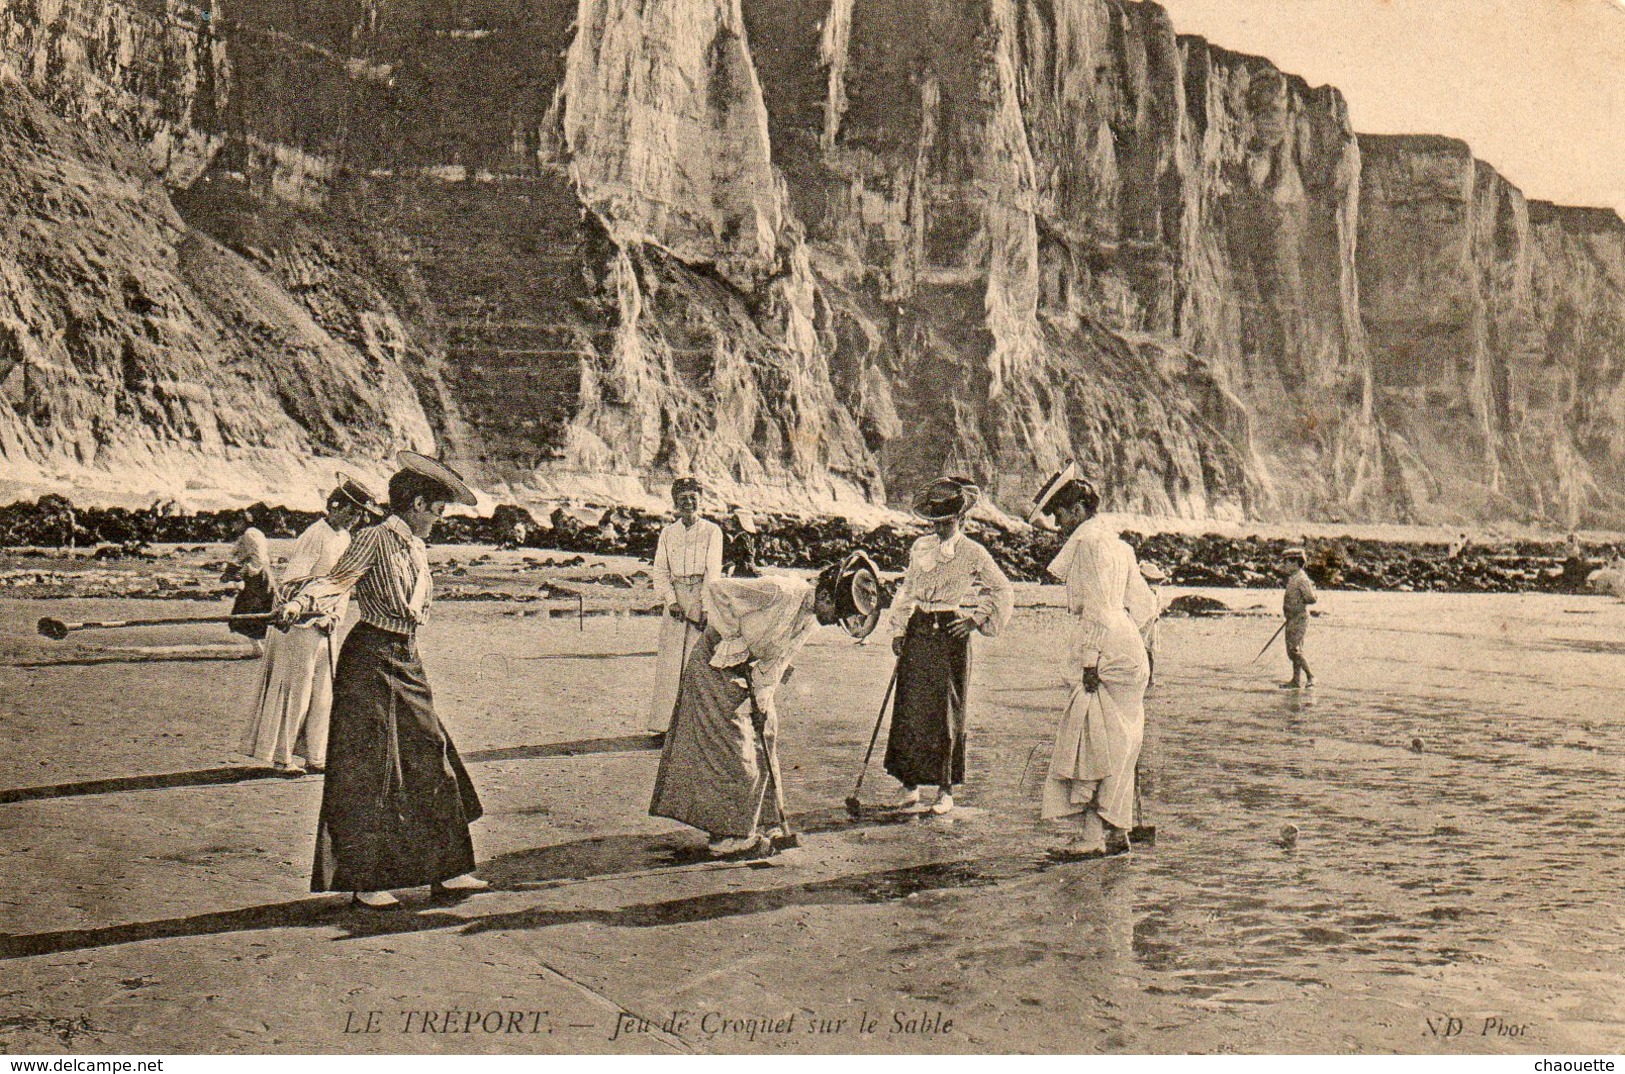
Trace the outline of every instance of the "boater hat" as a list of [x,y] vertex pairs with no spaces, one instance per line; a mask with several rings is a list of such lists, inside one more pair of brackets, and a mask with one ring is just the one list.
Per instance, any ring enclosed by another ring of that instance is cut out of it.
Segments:
[[476,495],[459,474],[444,463],[412,451],[399,451],[395,460],[402,469],[414,472],[440,485],[448,495],[448,500],[473,507],[477,505]]
[[1160,567],[1149,561],[1142,561],[1139,565],[1140,574],[1147,582],[1160,583],[1166,581],[1168,576]]
[[850,553],[841,560],[820,572],[817,581],[817,594],[830,596],[836,609],[837,621],[850,636],[861,639],[871,634],[878,624],[881,612],[887,603],[880,585],[878,568],[867,552],[860,549]]
[[965,516],[980,499],[980,488],[968,478],[951,476],[934,480],[917,491],[912,507],[914,515],[923,520],[932,522]]
[[1050,513],[1053,501],[1073,485],[1082,485],[1085,491],[1085,498],[1094,498],[1097,505],[1098,498],[1092,485],[1080,475],[1075,461],[1069,461],[1063,468],[1050,477],[1034,498],[1034,505],[1028,515],[1027,521],[1032,524],[1042,515]]
[[1301,547],[1291,547],[1282,552],[1282,558],[1295,561],[1301,564],[1307,564],[1307,555],[1305,549]]
[[336,472],[337,485],[328,498],[328,502],[341,501],[346,502],[360,509],[367,514],[376,518],[382,518],[386,513],[378,496],[359,479],[343,471]]

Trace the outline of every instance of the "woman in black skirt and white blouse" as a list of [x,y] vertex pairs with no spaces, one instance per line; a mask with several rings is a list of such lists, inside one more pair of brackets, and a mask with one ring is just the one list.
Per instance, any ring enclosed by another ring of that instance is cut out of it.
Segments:
[[[972,632],[995,637],[1007,624],[1014,607],[1014,590],[985,547],[962,533],[963,520],[979,499],[979,488],[965,479],[944,477],[925,486],[915,498],[914,514],[932,525],[933,532],[912,545],[907,572],[891,609],[897,633],[892,646],[898,657],[896,692],[885,762],[886,771],[904,785],[899,807],[908,812],[947,813],[954,808],[953,788],[965,779],[966,708]],[[936,801],[928,806],[921,802],[919,787],[932,784],[939,789]]]

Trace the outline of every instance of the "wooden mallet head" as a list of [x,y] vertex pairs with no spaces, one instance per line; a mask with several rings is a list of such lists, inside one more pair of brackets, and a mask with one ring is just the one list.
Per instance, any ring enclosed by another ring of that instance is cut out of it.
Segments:
[[38,633],[52,640],[63,640],[68,636],[69,628],[65,623],[57,619],[49,617],[42,617],[37,624]]

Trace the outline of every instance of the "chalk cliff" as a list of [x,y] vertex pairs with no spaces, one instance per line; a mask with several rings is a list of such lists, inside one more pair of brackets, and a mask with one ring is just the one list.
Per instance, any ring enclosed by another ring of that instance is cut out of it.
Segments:
[[904,497],[915,482],[949,468],[973,474],[1015,511],[1046,469],[1072,454],[1105,480],[1113,507],[1186,516],[1620,521],[1625,444],[1625,229],[1613,213],[1530,203],[1458,141],[1357,136],[1340,94],[1176,31],[1157,5],[1109,0],[147,0],[11,0],[0,12],[0,146],[22,165],[0,177],[0,448],[12,483],[209,499],[225,492],[306,502],[315,457],[380,461],[396,446],[437,444],[497,496],[647,501],[664,474],[698,471],[732,499],[845,511]]

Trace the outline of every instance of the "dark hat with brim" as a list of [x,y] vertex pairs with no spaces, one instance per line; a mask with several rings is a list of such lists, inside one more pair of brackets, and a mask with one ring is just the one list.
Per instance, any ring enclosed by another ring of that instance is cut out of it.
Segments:
[[945,477],[934,480],[920,489],[914,498],[912,509],[915,516],[925,521],[933,522],[965,516],[980,499],[980,487],[965,477]]
[[704,493],[704,485],[697,479],[690,476],[683,476],[674,480],[670,490],[673,497],[682,492],[692,492],[696,494]]
[[336,472],[337,485],[327,499],[329,503],[343,502],[355,507],[374,517],[382,518],[386,512],[379,497],[364,483],[358,478],[343,471]]
[[818,595],[829,595],[834,605],[839,625],[853,638],[863,639],[873,632],[887,603],[885,594],[880,584],[879,569],[866,551],[860,549],[850,553],[841,560],[820,572],[817,582]]
[[477,505],[477,498],[473,490],[457,472],[442,462],[412,451],[399,451],[396,457],[397,464],[404,470],[411,471],[440,485],[447,494],[447,500],[472,507]]

